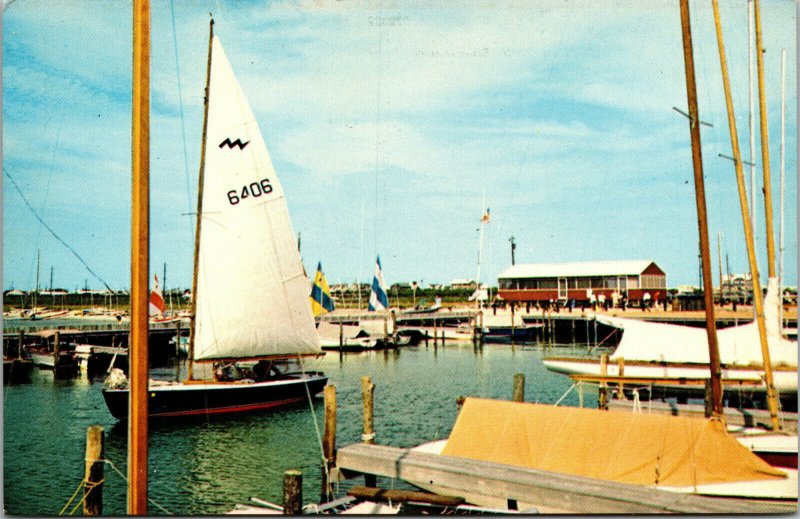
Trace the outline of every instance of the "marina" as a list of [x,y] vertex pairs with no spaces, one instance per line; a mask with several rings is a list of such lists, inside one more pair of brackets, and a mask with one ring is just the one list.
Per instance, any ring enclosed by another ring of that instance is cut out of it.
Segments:
[[[452,344],[436,348],[432,345],[342,355],[329,353],[312,368],[324,371],[337,388],[339,409],[338,436],[341,446],[359,441],[361,434],[361,376],[368,375],[376,382],[375,413],[376,443],[410,447],[421,441],[438,439],[447,434],[457,414],[456,397],[466,395],[510,399],[514,373],[526,373],[529,400],[554,403],[570,386],[568,379],[546,371],[539,361],[546,348],[494,345],[475,350],[471,344]],[[287,410],[232,417],[199,416],[188,421],[153,422],[151,441],[151,499],[174,514],[222,514],[252,496],[281,503],[283,471],[296,467],[304,473],[304,496],[317,496],[320,486],[319,449],[307,403]],[[84,377],[54,381],[51,372],[36,370],[31,383],[6,386],[4,408],[5,438],[5,489],[7,513],[23,515],[56,514],[67,501],[82,476],[86,427],[100,424],[106,431],[106,458],[124,473],[126,462],[126,426],[110,415],[100,393],[101,379],[90,380]],[[117,515],[125,514],[125,482],[107,465],[104,493],[104,514]],[[176,366],[171,364],[150,370],[154,378],[173,379]],[[321,398],[313,401],[318,423],[322,424],[323,410]],[[47,461],[56,458],[65,460],[55,466]],[[576,394],[566,401],[577,406]],[[586,406],[594,404],[587,395]],[[154,506],[150,513],[161,514]]]
[[[642,10],[638,0],[600,7],[580,2],[510,0],[501,6],[314,2],[295,4],[153,4],[145,0],[107,7],[84,0],[65,17],[40,0],[4,4],[4,92],[4,294],[4,513],[13,516],[82,515],[573,514],[789,514],[798,509],[796,266],[784,238],[784,212],[792,234],[796,178],[786,179],[786,57],[796,61],[787,5],[748,0],[745,9],[680,0]],[[765,60],[775,83],[780,56],[780,182],[772,186],[767,105],[777,106],[775,92],[766,93]],[[748,54],[750,157],[740,149],[735,107],[745,46]],[[756,155],[754,99],[757,93],[761,156]],[[773,191],[780,191],[779,224],[773,220]]]

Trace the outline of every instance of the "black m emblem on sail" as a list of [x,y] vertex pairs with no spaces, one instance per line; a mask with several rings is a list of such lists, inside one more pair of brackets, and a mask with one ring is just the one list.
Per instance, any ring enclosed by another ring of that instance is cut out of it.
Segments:
[[249,143],[249,141],[243,143],[239,138],[231,142],[230,138],[227,138],[219,144],[219,148],[222,148],[226,146],[232,149],[235,147],[239,147],[240,150],[243,150]]

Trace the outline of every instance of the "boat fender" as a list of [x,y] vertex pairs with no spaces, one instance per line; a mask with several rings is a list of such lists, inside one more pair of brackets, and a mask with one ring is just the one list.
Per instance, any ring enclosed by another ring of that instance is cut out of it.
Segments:
[[126,376],[122,370],[118,368],[112,368],[104,383],[104,387],[107,389],[124,389],[128,387],[128,381]]

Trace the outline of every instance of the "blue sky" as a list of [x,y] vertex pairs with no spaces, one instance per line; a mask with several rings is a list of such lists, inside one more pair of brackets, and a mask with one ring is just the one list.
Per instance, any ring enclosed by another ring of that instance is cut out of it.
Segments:
[[[151,272],[160,274],[166,261],[168,288],[191,283],[193,212],[196,198],[209,15],[257,118],[286,194],[295,231],[302,235],[302,257],[309,273],[321,260],[330,283],[371,280],[375,255],[380,254],[387,283],[417,280],[427,284],[476,277],[479,222],[484,194],[492,215],[484,240],[482,280],[493,279],[510,265],[509,236],[515,236],[517,263],[653,258],[667,272],[669,286],[698,282],[698,242],[688,123],[671,107],[687,107],[678,0],[623,1],[367,2],[317,1],[302,2],[164,1],[152,5],[151,132]],[[131,9],[127,2],[18,0],[5,4],[3,19],[3,166],[41,218],[113,288],[129,287],[130,211]],[[715,125],[701,130],[715,280],[717,276],[717,234],[734,273],[748,270],[733,163],[717,156],[731,150],[710,1],[690,2],[701,118]],[[796,11],[792,0],[762,0],[762,15],[777,245],[780,161],[780,51],[787,51],[786,201],[785,276],[788,284],[797,284]],[[41,285],[48,285],[51,266],[56,287],[101,289],[103,284],[38,222],[5,174],[3,178],[3,288],[31,289],[35,286],[37,250],[41,255]],[[745,160],[749,159],[746,2],[722,2],[722,18],[740,141]],[[760,270],[766,273],[765,231],[759,166],[756,231]],[[761,157],[756,99],[756,163]]]

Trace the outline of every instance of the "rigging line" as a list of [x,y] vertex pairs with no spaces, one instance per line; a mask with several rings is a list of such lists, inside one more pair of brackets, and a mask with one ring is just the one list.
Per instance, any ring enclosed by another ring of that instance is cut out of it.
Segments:
[[[185,175],[188,213],[192,215],[192,202],[190,180],[189,174],[187,145],[181,83],[181,79],[178,53],[177,36],[174,7],[174,0],[170,0],[170,5],[173,39],[173,43],[175,54],[175,59],[176,73],[179,101],[179,108],[181,127],[181,132],[183,144],[184,170]],[[194,239],[194,232],[193,225],[190,217],[190,237],[193,242]]]
[[53,237],[63,245],[80,261],[90,274],[100,281],[109,291],[113,292],[113,290],[98,274],[94,272],[85,260],[68,244],[60,237],[54,231],[39,215],[27,199],[19,186],[4,166],[3,172],[15,188],[26,205],[38,221],[51,233]]
[[[96,461],[102,462],[108,465],[127,483],[128,479],[126,475],[121,472],[114,464],[111,460],[107,459],[101,459]],[[175,515],[152,499],[148,497],[148,502],[158,508],[163,512],[168,515]]]
[[[58,125],[56,133],[55,145],[53,148],[47,173],[47,179],[45,193],[42,201],[43,207],[46,207],[48,202],[52,176],[54,166],[57,152],[59,148],[61,134],[65,117],[62,111],[61,117],[58,117]],[[35,248],[39,251],[41,235],[41,227],[38,227],[35,243]],[[30,272],[28,279],[28,285],[31,286],[30,279],[34,272]],[[48,120],[48,125],[51,119],[52,118]]]
[[[327,460],[325,457],[321,433],[319,427],[316,414],[314,410],[312,398],[308,385],[308,380],[304,384],[313,421],[322,459],[327,471]],[[301,372],[305,378],[306,375],[303,358],[302,356],[298,356]]]
[[377,84],[377,104],[376,127],[375,170],[375,196],[374,205],[375,209],[374,222],[374,254],[377,255],[378,218],[379,175],[380,165],[380,133],[381,99],[381,83],[382,61],[382,28],[383,24],[382,7],[382,0],[379,4],[378,31],[378,57],[377,64],[378,68],[376,86]]

